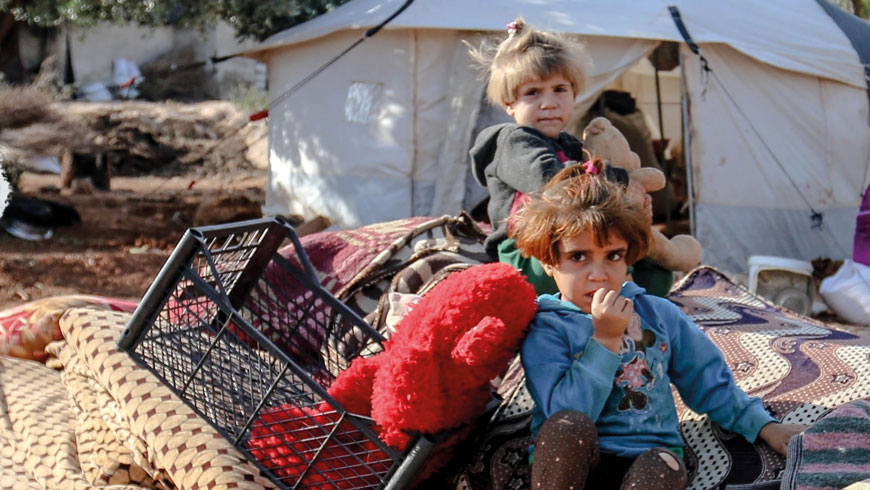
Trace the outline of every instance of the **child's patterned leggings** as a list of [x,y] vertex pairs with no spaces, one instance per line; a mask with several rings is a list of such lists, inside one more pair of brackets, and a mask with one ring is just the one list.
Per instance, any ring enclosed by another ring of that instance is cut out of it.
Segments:
[[687,487],[687,471],[681,459],[673,452],[664,448],[649,449],[636,458],[625,458],[599,453],[596,429],[591,419],[582,412],[564,411],[555,414],[544,422],[535,440],[534,459],[531,472],[532,490],[544,489],[599,490],[606,489],[679,490]]

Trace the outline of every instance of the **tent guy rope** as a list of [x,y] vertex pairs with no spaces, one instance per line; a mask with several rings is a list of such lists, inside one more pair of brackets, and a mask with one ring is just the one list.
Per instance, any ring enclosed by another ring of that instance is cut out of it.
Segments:
[[339,53],[295,84],[277,96],[268,104],[267,108],[251,115],[249,120],[254,121],[268,117],[269,111],[282,101],[297,91],[326,69],[364,41],[366,39],[373,36],[381,29],[406,9],[414,0],[406,0],[396,11],[379,24],[366,30],[361,37]]
[[[838,243],[830,229],[824,226],[824,215],[813,207],[811,202],[791,176],[765,139],[760,133],[757,128],[719,78],[714,70],[709,65],[708,61],[701,53],[700,47],[694,42],[685,25],[679,10],[676,6],[669,6],[668,8],[676,27],[692,52],[698,56],[701,64],[702,74],[706,76],[712,76],[712,78],[741,116],[788,180],[801,198],[810,212],[811,229],[815,229],[826,232],[832,238],[831,243]],[[841,247],[834,245],[843,256],[848,256]]]
[[[265,109],[256,112],[250,115],[248,119],[234,129],[222,138],[218,140],[209,148],[203,152],[206,153],[213,151],[232,136],[242,129],[250,122],[267,118],[271,109],[297,91],[365,40],[373,36],[385,26],[410,6],[414,0],[406,0],[397,10],[379,24],[368,29],[363,33],[361,37],[294,85],[277,96],[269,103]],[[236,55],[217,58],[212,58],[222,61]],[[164,180],[155,190],[157,190],[165,184]]]

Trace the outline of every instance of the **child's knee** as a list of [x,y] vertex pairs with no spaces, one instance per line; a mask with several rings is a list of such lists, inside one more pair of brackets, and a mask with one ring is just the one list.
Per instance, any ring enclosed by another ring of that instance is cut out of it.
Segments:
[[549,417],[541,426],[541,433],[545,430],[563,432],[567,431],[574,432],[586,432],[590,431],[595,432],[595,425],[591,418],[583,412],[571,410],[562,410]]
[[[591,469],[599,463],[599,456],[597,435],[594,423],[585,413],[573,411],[562,411],[554,414],[543,423],[535,440],[534,462],[532,466],[532,480],[534,488],[567,488],[573,485],[580,489]],[[564,482],[563,486],[554,482]]]
[[590,417],[584,413],[577,411],[565,410],[556,413],[549,417],[542,425],[536,438],[536,446],[546,441],[562,441],[566,443],[570,441],[581,447],[585,445],[591,448],[597,448],[597,432],[594,423]]
[[653,489],[664,488],[676,490],[684,488],[688,485],[687,471],[682,459],[674,452],[665,448],[660,447],[646,450],[635,461],[627,474],[622,489],[635,488]]
[[674,452],[668,449],[659,447],[660,448],[654,448],[645,452],[642,456],[646,455],[654,464],[659,465],[664,464],[669,470],[678,471],[684,471],[685,467],[681,458]]

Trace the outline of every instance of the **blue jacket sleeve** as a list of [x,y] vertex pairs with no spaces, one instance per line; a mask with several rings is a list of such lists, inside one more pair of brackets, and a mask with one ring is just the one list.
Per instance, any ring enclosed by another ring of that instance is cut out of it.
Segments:
[[754,442],[763,426],[775,420],[764,408],[759,398],[750,397],[736,385],[732,372],[719,348],[680,310],[672,304],[669,313],[664,320],[668,329],[672,348],[669,373],[671,381],[678,390],[685,403],[693,410],[702,414],[708,414],[711,419],[727,430],[741,434],[750,442]]
[[573,338],[568,335],[568,330],[545,322],[533,321],[531,331],[523,343],[521,353],[527,386],[535,402],[547,418],[559,411],[568,409],[581,411],[589,415],[592,420],[597,420],[613,388],[614,376],[620,364],[620,356],[610,351],[588,335],[579,334],[577,326],[571,329],[571,334],[578,333]]

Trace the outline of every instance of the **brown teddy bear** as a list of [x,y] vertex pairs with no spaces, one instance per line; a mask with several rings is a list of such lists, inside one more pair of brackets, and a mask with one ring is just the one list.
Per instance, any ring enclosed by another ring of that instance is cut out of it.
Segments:
[[[619,130],[605,117],[598,117],[589,122],[583,132],[584,147],[593,158],[600,158],[611,165],[624,168],[628,172],[629,178],[628,193],[631,198],[644,205],[647,210],[652,226],[652,211],[650,193],[663,189],[666,184],[665,177],[661,170],[651,167],[642,167],[639,156],[630,149],[628,142]],[[654,227],[651,230],[653,239],[646,257],[669,271],[688,271],[700,263],[702,251],[700,243],[691,235],[677,235],[669,239]]]

